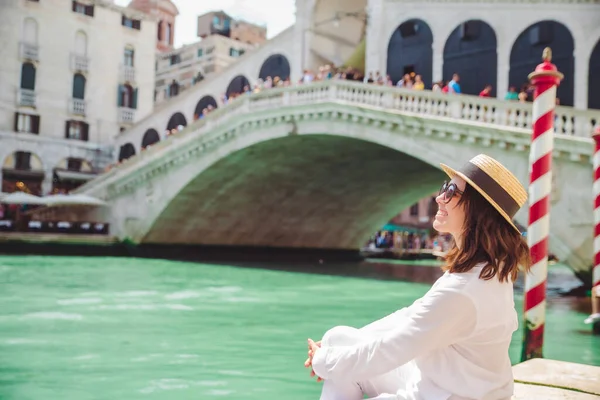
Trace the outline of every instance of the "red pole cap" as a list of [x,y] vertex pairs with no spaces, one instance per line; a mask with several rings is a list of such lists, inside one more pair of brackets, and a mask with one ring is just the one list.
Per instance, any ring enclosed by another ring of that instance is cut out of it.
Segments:
[[543,62],[537,66],[534,72],[530,73],[528,77],[532,84],[536,85],[542,83],[558,85],[565,75],[558,71],[555,65],[551,63],[552,56],[552,52],[550,48],[546,47],[543,52],[542,58]]

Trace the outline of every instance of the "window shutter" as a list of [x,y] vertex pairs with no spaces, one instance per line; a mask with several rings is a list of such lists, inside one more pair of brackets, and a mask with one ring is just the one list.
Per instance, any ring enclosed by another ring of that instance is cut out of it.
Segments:
[[17,113],[19,112],[15,113],[14,126],[14,132],[18,132],[19,117],[19,113]]
[[72,11],[75,12],[76,12],[76,9],[77,5],[76,1],[72,1]]
[[86,141],[90,140],[89,139],[89,124],[87,123],[82,123],[82,135],[81,140]]
[[133,91],[133,96],[132,101],[131,108],[136,109],[137,109],[137,102],[138,92],[138,88],[135,88]]
[[85,14],[91,17],[95,16],[94,15],[94,6],[92,5],[90,5],[85,7]]
[[31,133],[39,134],[40,116],[38,115],[33,115],[35,116],[31,116]]
[[65,138],[68,139],[70,135],[69,134],[70,125],[70,121],[66,121],[65,126]]
[[122,107],[123,105],[122,100],[123,102],[123,93],[124,89],[122,85],[118,85],[117,98],[117,103],[118,107]]

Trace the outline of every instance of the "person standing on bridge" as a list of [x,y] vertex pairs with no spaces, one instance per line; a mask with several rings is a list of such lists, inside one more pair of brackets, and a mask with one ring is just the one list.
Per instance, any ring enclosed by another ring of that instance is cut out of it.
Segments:
[[411,305],[360,329],[343,326],[331,328],[318,343],[308,339],[309,351],[305,366],[312,368],[311,376],[325,380],[320,400],[360,400],[366,395],[373,400],[465,400],[470,399],[509,400],[513,394],[513,376],[508,351],[513,332],[519,327],[513,296],[513,284],[520,266],[527,272],[530,265],[529,247],[511,219],[527,200],[527,193],[514,175],[497,161],[487,155],[477,155],[457,171],[443,164],[442,168],[451,179],[443,184],[436,201],[439,209],[432,226],[439,232],[452,234],[455,243],[446,256],[445,273],[424,296]]

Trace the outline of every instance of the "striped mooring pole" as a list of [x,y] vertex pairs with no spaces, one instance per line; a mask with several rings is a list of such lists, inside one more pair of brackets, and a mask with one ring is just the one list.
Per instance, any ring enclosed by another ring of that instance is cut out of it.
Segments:
[[593,247],[594,255],[594,264],[592,272],[592,287],[591,291],[592,313],[584,322],[592,324],[592,330],[595,335],[600,335],[600,126],[598,126],[593,133],[593,138],[595,142],[595,146],[593,158],[594,180],[593,185],[594,207],[594,243]]
[[550,47],[543,50],[543,60],[529,76],[530,81],[535,87],[532,116],[533,133],[529,161],[530,180],[529,191],[529,222],[527,236],[532,262],[531,270],[525,277],[524,315],[525,319],[522,361],[543,356],[543,341],[546,305],[546,288],[548,261],[548,244],[550,221],[550,200],[552,177],[552,162],[554,127],[554,112],[556,105],[556,98],[557,88],[563,76],[551,62],[552,55]]

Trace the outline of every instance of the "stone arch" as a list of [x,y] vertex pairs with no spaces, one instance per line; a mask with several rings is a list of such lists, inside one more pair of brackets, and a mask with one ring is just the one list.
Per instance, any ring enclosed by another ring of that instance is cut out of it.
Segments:
[[27,151],[15,151],[7,156],[4,160],[2,166],[2,186],[1,191],[9,193],[17,191],[21,191],[37,195],[42,195],[42,182],[45,176],[44,167],[42,160],[37,154]]
[[497,40],[495,31],[490,25],[481,20],[468,20],[457,26],[451,33],[447,39],[444,48],[443,80],[451,80],[454,73],[458,73],[460,77],[461,92],[467,94],[478,95],[488,84],[492,85],[492,96],[496,96],[497,76]]
[[168,122],[166,129],[170,131],[173,129],[178,129],[179,126],[183,126],[183,127],[187,126],[187,121],[183,114],[179,112],[177,112],[171,116]]
[[526,28],[516,39],[511,49],[510,60],[509,85],[520,87],[528,81],[528,74],[532,72],[541,61],[542,54],[544,47],[551,47],[553,55],[552,61],[565,76],[558,89],[557,96],[560,100],[560,104],[572,106],[574,99],[574,39],[569,29],[561,23],[550,20],[544,20],[533,24]]
[[269,76],[274,79],[277,76],[284,81],[290,77],[290,65],[288,59],[284,55],[278,54],[273,54],[266,59],[263,63],[260,69],[259,78],[264,80]]
[[231,94],[240,94],[244,93],[244,89],[246,86],[250,87],[250,83],[247,78],[243,75],[238,75],[231,80],[226,90],[226,94],[229,98]]
[[152,145],[160,141],[160,136],[156,130],[151,128],[147,130],[144,134],[142,139],[141,146],[142,149]]
[[432,30],[425,21],[418,19],[409,19],[398,26],[391,36],[388,44],[387,55],[387,65],[386,70],[395,84],[406,73],[414,72],[421,75],[426,87],[430,87],[432,82],[433,38]]
[[96,176],[91,162],[83,158],[67,157],[59,161],[55,166],[52,172],[52,193],[67,193],[77,188],[94,177]]
[[594,48],[591,54],[589,63],[588,76],[588,108],[600,109],[600,74],[597,72],[600,71],[600,38]]
[[201,98],[196,105],[194,113],[194,118],[197,119],[201,116],[204,109],[209,107],[210,106],[215,109],[219,107],[218,106],[216,101],[213,96],[207,95]]
[[135,155],[136,151],[134,145],[131,143],[125,143],[120,147],[118,159],[119,162],[127,159]]

